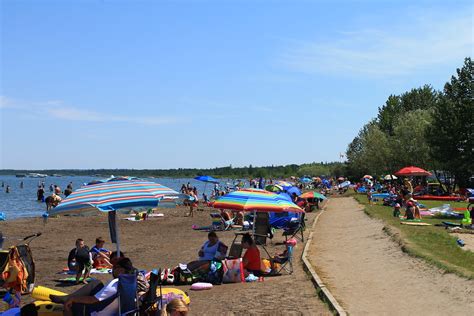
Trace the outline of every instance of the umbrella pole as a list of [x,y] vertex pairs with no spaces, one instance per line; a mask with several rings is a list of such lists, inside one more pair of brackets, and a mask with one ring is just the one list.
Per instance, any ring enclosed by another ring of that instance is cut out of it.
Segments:
[[119,225],[118,221],[119,219],[117,215],[117,211],[113,210],[108,213],[109,228],[110,232],[111,242],[116,244],[117,256],[118,257],[120,257],[120,250],[119,229]]
[[121,257],[120,254],[120,248],[119,225],[119,219],[117,215],[117,212],[114,212],[115,220],[116,239],[117,257]]
[[256,219],[256,210],[254,210],[253,213],[254,217],[253,215],[253,226],[252,224],[253,228],[253,235],[255,235],[255,231]]

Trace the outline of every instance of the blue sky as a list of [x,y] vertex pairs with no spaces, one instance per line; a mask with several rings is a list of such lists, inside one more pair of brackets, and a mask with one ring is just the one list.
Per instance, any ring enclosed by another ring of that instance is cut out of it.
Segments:
[[473,6],[467,1],[375,1],[110,1],[20,1],[2,0],[1,5],[0,168],[163,168],[265,165],[337,160],[363,124],[373,117],[390,94],[397,94],[428,83],[439,89],[473,51]]

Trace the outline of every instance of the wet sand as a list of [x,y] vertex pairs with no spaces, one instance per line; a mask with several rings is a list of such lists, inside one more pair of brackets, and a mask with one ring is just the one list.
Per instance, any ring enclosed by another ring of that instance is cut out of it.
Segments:
[[332,293],[342,306],[352,315],[469,315],[474,309],[474,280],[467,280],[452,274],[446,274],[423,261],[409,256],[401,251],[400,247],[382,231],[383,223],[369,217],[362,211],[362,207],[352,198],[338,198],[330,200],[325,212],[319,217],[309,255],[310,260]]
[[[191,299],[191,315],[330,315],[327,307],[318,299],[315,289],[303,269],[300,260],[303,245],[299,243],[296,249],[293,275],[284,275],[277,277],[265,278],[264,282],[237,284],[227,284],[216,286],[211,290],[198,292],[190,291],[190,286],[178,286],[189,294]],[[180,262],[185,263],[197,259],[197,252],[207,237],[207,233],[192,230],[191,225],[205,226],[211,224],[210,210],[198,211],[193,218],[185,217],[186,208],[158,210],[166,215],[161,218],[154,218],[140,222],[120,221],[121,248],[132,261],[137,268],[149,270],[155,268],[173,268]],[[74,246],[75,238],[83,238],[89,246],[93,246],[96,237],[103,236],[108,242],[110,239],[106,215],[88,217],[68,217],[50,218],[45,226],[42,219],[24,219],[0,223],[0,229],[6,237],[22,237],[37,232],[43,232],[42,236],[32,242],[31,247],[36,264],[36,284],[58,289],[65,292],[73,292],[78,286],[63,286],[52,280],[62,277],[56,274],[65,267],[68,253]],[[282,252],[283,246],[274,244],[284,239],[279,231],[268,247],[270,253]],[[230,246],[235,233],[229,232],[218,232],[220,239]],[[110,275],[95,275],[94,277],[104,281],[110,280]],[[314,214],[307,214],[308,226],[314,220]],[[107,242],[106,247],[113,250],[115,246]],[[15,241],[6,240],[4,247]]]

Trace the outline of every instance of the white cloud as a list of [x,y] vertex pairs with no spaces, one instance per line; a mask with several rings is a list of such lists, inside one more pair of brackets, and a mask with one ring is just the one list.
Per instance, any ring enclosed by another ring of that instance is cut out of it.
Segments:
[[176,123],[184,121],[187,119],[168,116],[122,116],[111,113],[104,113],[82,109],[65,105],[61,100],[52,100],[37,102],[25,102],[20,100],[9,98],[4,96],[0,96],[0,109],[7,109],[18,110],[28,115],[41,113],[43,118],[45,112],[49,118],[61,120],[88,122],[107,122],[130,123],[142,125],[159,125]]
[[303,41],[294,41],[278,58],[279,63],[294,71],[306,73],[321,73],[374,76],[397,75],[409,74],[419,69],[431,67],[450,62],[462,63],[463,58],[472,55],[474,45],[473,30],[473,18],[471,14],[447,18],[442,16],[424,15],[420,13],[411,21],[406,20],[398,33],[393,33],[383,30],[366,29],[353,31],[341,31],[337,40],[321,42]]

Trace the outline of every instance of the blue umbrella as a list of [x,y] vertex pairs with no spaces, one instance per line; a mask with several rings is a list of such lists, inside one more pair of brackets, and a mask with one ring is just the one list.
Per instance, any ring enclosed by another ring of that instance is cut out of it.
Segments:
[[145,181],[140,181],[134,180],[130,181],[124,180],[115,180],[102,183],[87,185],[82,187],[74,192],[65,199],[55,208],[49,211],[49,215],[72,214],[81,214],[95,212],[107,212],[109,216],[109,227],[111,231],[111,239],[117,244],[117,251],[121,250],[118,235],[118,222],[116,218],[117,211],[128,211],[133,208],[146,207],[156,207],[163,197],[181,197],[179,193],[167,187],[157,183]]
[[193,179],[200,181],[205,182],[205,186],[203,191],[203,195],[206,191],[207,185],[207,183],[211,183],[218,184],[219,182],[219,181],[211,176],[203,175],[202,176],[198,176]]
[[294,192],[297,196],[299,196],[301,195],[301,193],[300,189],[294,186],[292,187],[291,187],[287,189],[284,190],[291,196],[293,195]]
[[204,175],[202,176],[198,176],[193,179],[204,182],[217,183],[219,183],[219,180],[216,179],[211,176]]
[[291,202],[293,202],[293,201],[291,197],[288,193],[282,192],[278,193],[278,194],[280,197],[285,199]]
[[303,178],[301,178],[301,182],[305,183],[309,183],[312,182],[312,179],[305,177]]

